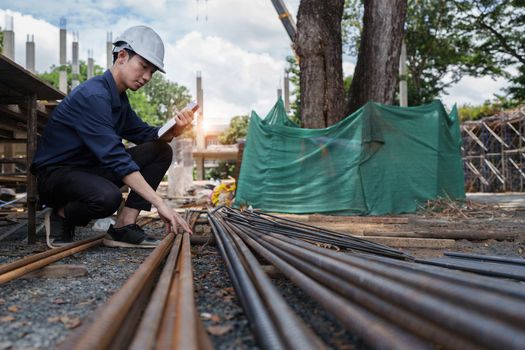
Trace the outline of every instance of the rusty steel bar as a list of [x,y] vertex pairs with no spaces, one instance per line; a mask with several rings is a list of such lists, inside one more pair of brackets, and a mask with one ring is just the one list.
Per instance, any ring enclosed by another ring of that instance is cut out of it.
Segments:
[[355,253],[354,255],[361,257],[364,259],[382,263],[391,266],[395,266],[404,271],[408,271],[408,273],[415,271],[421,274],[427,275],[432,278],[439,278],[449,283],[474,287],[479,290],[484,290],[503,295],[521,299],[525,302],[525,289],[515,282],[510,280],[500,279],[495,280],[494,278],[486,276],[474,274],[462,271],[446,269],[440,267],[429,265],[424,265],[398,260],[394,260],[379,256],[367,254]]
[[0,273],[0,284],[6,283],[30,272],[43,267],[61,259],[92,247],[101,244],[105,234],[101,234],[82,241],[76,242],[70,245],[54,249],[22,259],[6,265],[2,266],[1,270],[6,272]]
[[[316,242],[329,244],[344,248],[387,256],[395,258],[413,260],[413,257],[400,251],[378,243],[371,242],[365,239],[354,236],[316,227],[305,223],[299,222],[265,213],[244,211],[242,212],[229,208],[225,208],[220,210],[225,219],[250,228],[256,228],[261,231],[268,232],[277,232],[285,235]],[[268,216],[270,219],[263,217]]]
[[56,248],[50,249],[41,253],[36,254],[32,255],[26,257],[12,262],[7,264],[0,265],[0,275],[5,274],[5,273],[16,269],[42,259],[62,252],[87,243],[103,238],[106,234],[101,234],[95,236],[60,247]]
[[184,233],[182,242],[181,253],[179,257],[179,264],[180,272],[178,276],[179,280],[178,286],[179,288],[179,295],[177,299],[176,307],[178,316],[175,321],[175,326],[173,330],[175,341],[175,348],[179,349],[198,350],[197,321],[199,317],[196,309],[194,297],[193,280],[193,276],[191,264],[190,238],[188,233]]
[[326,345],[295,315],[284,299],[274,286],[255,257],[237,234],[237,228],[225,222],[221,221],[222,225],[234,240],[240,252],[243,256],[256,286],[274,319],[283,338],[290,349],[299,349],[303,350],[312,349],[325,349]]
[[320,303],[323,307],[334,315],[346,328],[362,338],[369,346],[379,349],[428,349],[432,348],[420,340],[404,331],[396,326],[391,325],[359,305],[352,303],[318,283],[276,255],[266,249],[250,237],[245,236],[247,244],[251,246],[256,252],[274,265],[305,292]]
[[409,272],[390,264],[391,261],[386,261],[382,263],[374,262],[363,259],[362,257],[335,252],[314,246],[314,245],[276,235],[274,237],[295,245],[343,262],[389,279],[400,282],[406,285],[416,287],[421,291],[442,296],[452,302],[460,303],[464,307],[468,307],[474,310],[484,310],[484,313],[513,322],[525,324],[525,315],[521,310],[524,306],[524,300],[518,298],[502,296],[493,292],[481,290],[476,286],[462,285],[459,286],[429,275],[425,273]]
[[78,335],[73,348],[77,350],[91,350],[108,349],[118,332],[121,325],[140,293],[142,287],[155,277],[154,273],[166,256],[174,240],[175,235],[169,233],[139,267],[137,270],[118,292],[111,297],[107,303],[98,308],[94,323]]
[[150,300],[139,325],[137,331],[129,348],[132,350],[149,350],[154,348],[156,341],[157,334],[160,328],[163,312],[170,289],[173,272],[177,262],[182,239],[182,235],[177,235],[173,244],[171,250]]
[[496,347],[501,346],[510,349],[519,349],[525,347],[525,332],[519,326],[501,322],[495,318],[484,317],[483,310],[477,310],[461,309],[461,305],[453,303],[447,300],[442,300],[433,295],[420,292],[416,289],[399,282],[387,279],[365,270],[348,264],[344,264],[340,261],[327,256],[321,255],[267,235],[254,232],[260,238],[282,249],[303,259],[308,259],[317,266],[360,286],[380,297],[385,298],[404,307],[411,312],[426,315],[443,326],[466,337],[474,338],[477,342]]
[[386,300],[384,300],[335,275],[328,273],[312,264],[287,253],[283,250],[274,246],[263,240],[254,239],[265,248],[272,252],[304,273],[332,290],[356,303],[365,307],[374,313],[414,334],[446,348],[469,349],[479,349],[480,347],[470,342],[466,339],[459,337],[452,332],[444,330],[438,325],[431,322],[419,316],[406,311],[401,307],[396,305],[391,304]]
[[490,261],[511,264],[521,265],[525,266],[525,259],[521,258],[514,258],[498,256],[485,255],[475,254],[471,254],[452,252],[445,252],[444,255],[456,258],[462,258],[470,260],[475,260]]
[[213,229],[218,247],[226,263],[226,266],[242,305],[247,315],[259,345],[264,349],[287,349],[266,307],[258,294],[257,290],[247,272],[244,268],[242,260],[236,252],[233,244],[227,236],[222,227],[212,215],[208,215]]

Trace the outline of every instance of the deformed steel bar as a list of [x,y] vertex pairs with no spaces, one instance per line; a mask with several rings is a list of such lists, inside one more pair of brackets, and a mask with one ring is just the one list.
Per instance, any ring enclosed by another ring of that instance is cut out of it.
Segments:
[[56,248],[18,260],[0,267],[0,284],[6,283],[30,272],[43,267],[61,259],[92,247],[101,244],[105,234],[100,234],[81,241],[76,242],[59,248]]
[[[283,234],[294,237],[316,241],[322,243],[330,244],[345,248],[369,252],[377,254],[385,255],[401,259],[414,259],[410,255],[384,245],[353,236],[319,228],[314,226],[298,222],[289,219],[281,218],[287,224],[276,221],[279,217],[269,214],[264,214],[245,211],[241,213],[229,208],[225,208],[225,219],[250,227],[256,227],[260,230],[274,232],[278,231]],[[275,219],[274,220],[263,218],[263,214]]]
[[516,265],[512,266],[508,264],[492,262],[481,262],[473,260],[460,258],[430,258],[428,259],[415,259],[419,263],[432,265],[454,269],[472,272],[489,276],[510,278],[522,281],[525,281],[525,268],[519,267]]
[[524,299],[505,296],[492,292],[481,290],[475,285],[455,285],[443,279],[420,272],[409,271],[400,268],[392,264],[388,260],[381,263],[364,259],[359,256],[344,254],[320,248],[314,245],[291,239],[284,237],[275,235],[274,237],[282,240],[302,248],[310,250],[320,255],[324,255],[361,269],[368,271],[376,275],[395,281],[400,282],[408,286],[416,287],[419,291],[431,293],[445,298],[454,303],[459,303],[464,307],[469,307],[474,310],[484,310],[484,313],[513,322],[521,323],[525,324],[525,315],[521,310],[524,306]]
[[354,302],[365,307],[374,313],[406,330],[431,342],[447,348],[468,349],[476,349],[480,346],[473,344],[466,339],[459,337],[453,332],[442,329],[439,325],[432,322],[420,316],[410,313],[400,306],[389,303],[387,299],[380,298],[354,284],[349,283],[345,280],[335,275],[328,273],[312,264],[287,253],[283,250],[274,246],[263,240],[258,240],[252,236],[261,245],[307,275],[318,281],[332,290]]
[[348,264],[344,264],[339,260],[321,255],[267,235],[263,235],[256,232],[251,232],[258,237],[286,251],[310,262],[321,268],[360,286],[380,297],[385,298],[404,307],[415,314],[430,315],[434,321],[451,330],[470,338],[475,338],[478,342],[495,347],[500,346],[511,349],[517,349],[525,347],[525,331],[517,325],[502,322],[498,319],[486,317],[483,310],[460,309],[461,304],[456,304],[427,293],[421,293],[417,289],[396,281],[384,278],[361,268],[357,268]]
[[432,347],[404,331],[398,327],[388,323],[359,305],[351,302],[340,296],[336,293],[318,283],[313,279],[265,248],[252,238],[244,235],[245,242],[253,248],[256,252],[274,265],[304,291],[340,320],[345,327],[359,336],[369,345],[374,348],[383,349],[428,349]]
[[[239,295],[242,295],[241,300],[244,309],[248,316],[258,342],[263,349],[286,349],[286,346],[277,329],[270,315],[248,273],[244,268],[243,263],[235,250],[234,246],[225,233],[223,228],[212,215],[209,215],[210,220],[217,242],[224,260],[227,262],[227,267],[231,277],[233,273],[236,277],[231,281],[235,281],[234,286]],[[227,261],[224,257],[227,256]]]
[[313,350],[318,350],[325,349],[326,345],[297,317],[277,290],[273,285],[268,277],[255,257],[238,235],[238,229],[230,224],[225,222],[220,222],[233,239],[244,258],[247,266],[253,277],[253,280],[266,305],[277,325],[282,337],[290,349]]
[[521,258],[514,258],[499,256],[484,255],[476,254],[471,254],[452,252],[445,252],[444,255],[456,258],[462,258],[472,260],[492,261],[497,262],[511,264],[521,265],[525,266],[525,259]]
[[175,349],[198,350],[198,327],[197,322],[201,321],[195,305],[193,283],[193,276],[191,264],[190,238],[188,233],[184,233],[183,236],[181,251],[179,255],[179,262],[178,264],[180,273],[178,275],[179,281],[178,285],[179,289],[179,293],[176,305],[178,317],[176,318],[173,333],[175,340]]
[[397,260],[394,260],[380,256],[360,253],[353,253],[367,260],[380,262],[390,266],[395,266],[409,272],[416,271],[422,274],[428,275],[433,278],[439,278],[456,285],[464,285],[474,287],[479,290],[485,290],[500,294],[505,296],[509,296],[522,299],[525,302],[525,289],[518,284],[512,281],[503,279],[494,280],[494,278],[463,271],[447,269],[441,267]]
[[182,235],[177,235],[172,247],[150,300],[139,325],[137,331],[129,348],[132,350],[149,350],[155,348],[157,334],[160,328],[163,312],[169,292],[171,284],[173,272],[177,262],[182,240]]
[[117,293],[112,296],[107,303],[98,308],[94,323],[76,336],[74,349],[78,350],[83,349],[89,349],[96,350],[109,348],[113,339],[117,334],[121,325],[140,293],[142,287],[151,279],[155,277],[154,273],[166,256],[175,238],[174,234],[168,234],[146,259],[132,276]]

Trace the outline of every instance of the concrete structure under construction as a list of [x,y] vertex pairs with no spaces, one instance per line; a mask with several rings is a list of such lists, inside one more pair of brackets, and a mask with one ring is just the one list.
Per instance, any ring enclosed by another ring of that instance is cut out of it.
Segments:
[[35,48],[34,35],[29,35],[28,33],[27,37],[26,46],[26,69],[34,73],[35,73]]
[[106,47],[107,63],[106,67],[107,69],[111,68],[112,64],[112,32],[108,32],[107,35]]
[[5,21],[5,28],[3,32],[3,43],[2,54],[10,59],[14,61],[15,59],[15,40],[13,27],[13,17],[6,14]]
[[67,60],[67,51],[66,47],[67,43],[67,32],[66,28],[67,22],[65,18],[60,19],[59,44],[59,62],[60,66],[59,75],[59,89],[66,94],[68,89],[67,84],[67,72],[66,68]]
[[72,84],[71,89],[72,89],[76,88],[79,84],[79,51],[78,32],[74,33],[73,32],[72,53]]
[[[204,111],[203,108],[203,97],[202,80],[202,76],[200,71],[197,72],[196,84],[197,102],[200,107],[197,116],[197,132],[196,141],[197,151],[203,152],[205,148],[205,142],[203,124]],[[196,167],[197,179],[204,180],[204,157],[195,157]]]
[[285,71],[284,82],[284,105],[286,113],[290,113],[290,89],[289,72],[287,71]]
[[93,52],[92,50],[88,50],[88,54],[87,69],[87,79],[89,79],[93,77],[94,75],[94,65]]

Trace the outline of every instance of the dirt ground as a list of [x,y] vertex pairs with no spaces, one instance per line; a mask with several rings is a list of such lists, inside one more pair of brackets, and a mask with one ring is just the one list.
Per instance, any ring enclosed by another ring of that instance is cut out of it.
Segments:
[[[465,206],[444,202],[429,203],[416,214],[381,217],[335,217],[315,215],[286,216],[295,220],[380,241],[386,239],[399,249],[418,257],[437,257],[448,251],[476,253],[525,258],[525,195],[516,194],[509,197],[497,196],[478,198],[470,197]],[[36,278],[14,280],[0,287],[0,349],[51,349],[69,336],[98,306],[103,304],[129,277],[146,257],[149,251],[137,249],[119,249],[103,247],[97,247],[59,261],[60,264],[85,265],[88,271],[86,276],[48,279]],[[216,349],[258,349],[250,327],[233,289],[220,255],[213,244],[193,246],[192,250],[196,301],[199,312]],[[274,277],[273,281],[290,305],[332,349],[363,349],[360,340],[348,333],[336,320],[289,281],[281,277]],[[37,244],[31,247],[24,242],[26,231],[22,229],[0,242],[0,265],[45,249],[42,233]],[[161,235],[163,225],[155,219],[144,219],[145,228],[150,234]],[[196,228],[196,235],[211,235],[209,226],[202,222]],[[13,226],[5,219],[0,221],[0,235]],[[79,238],[93,235],[94,231],[89,226],[79,231]],[[16,220],[23,221],[23,214]]]

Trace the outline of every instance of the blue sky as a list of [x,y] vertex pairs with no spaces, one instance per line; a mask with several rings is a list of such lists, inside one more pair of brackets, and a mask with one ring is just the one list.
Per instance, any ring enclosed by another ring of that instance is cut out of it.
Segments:
[[[275,104],[276,90],[281,86],[286,56],[292,54],[289,38],[279,20],[270,0],[116,0],[68,0],[58,1],[0,0],[0,26],[4,27],[5,14],[13,15],[16,45],[15,60],[25,66],[25,42],[27,34],[35,34],[37,71],[42,72],[58,62],[58,33],[60,18],[67,18],[68,39],[68,61],[71,57],[72,31],[79,31],[80,59],[87,60],[87,49],[93,50],[96,63],[104,67],[106,32],[111,31],[114,38],[130,25],[145,24],[155,29],[163,38],[166,48],[165,64],[168,79],[188,87],[194,95],[196,71],[202,71],[205,98],[204,107],[205,120],[211,124],[227,123],[234,115],[249,114],[252,109],[263,115]],[[450,96],[443,96],[443,100],[448,107],[455,103],[481,103],[504,85],[503,81],[494,81],[489,78],[477,79],[467,78],[449,90]],[[290,11],[295,18],[300,0],[285,0]],[[353,66],[351,58],[346,57],[344,63],[345,74],[352,74]]]

